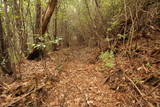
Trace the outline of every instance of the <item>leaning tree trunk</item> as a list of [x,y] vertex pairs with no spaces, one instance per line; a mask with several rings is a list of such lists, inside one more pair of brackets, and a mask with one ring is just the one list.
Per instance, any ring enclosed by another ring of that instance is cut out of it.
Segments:
[[7,45],[7,41],[5,41],[3,33],[2,23],[1,18],[1,13],[0,15],[0,66],[4,74],[7,74],[12,75],[13,74],[13,70],[11,66],[11,61],[9,55],[9,53],[7,49],[8,49]]
[[[46,32],[48,24],[50,21],[52,15],[57,4],[57,1],[59,0],[50,0],[48,4],[47,8],[44,15],[42,17],[40,23],[40,27],[38,28],[36,28],[37,33],[38,31],[39,36],[41,36]],[[27,59],[32,60],[36,59],[42,56],[43,56],[44,50],[38,48],[34,48],[32,52],[31,52],[27,58]],[[44,41],[38,40],[38,42],[42,42]]]
[[57,4],[57,0],[50,0],[50,1],[44,15],[43,14],[42,21],[42,25],[39,29],[39,34],[43,35],[46,31],[47,29],[48,24],[50,21],[52,15],[54,11]]

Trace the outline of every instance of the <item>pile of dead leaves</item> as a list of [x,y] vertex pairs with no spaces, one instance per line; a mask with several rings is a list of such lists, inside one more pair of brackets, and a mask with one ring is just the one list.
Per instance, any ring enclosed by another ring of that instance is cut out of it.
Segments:
[[22,73],[23,77],[16,78],[16,80],[10,77],[6,77],[2,79],[1,78],[0,87],[0,100],[1,104],[0,105],[6,107],[12,106],[16,107],[21,106],[38,106],[42,105],[45,101],[49,91],[50,90],[53,88],[54,83],[58,81],[58,80],[55,76],[51,74],[47,74],[43,72],[35,74],[29,74],[25,76]]

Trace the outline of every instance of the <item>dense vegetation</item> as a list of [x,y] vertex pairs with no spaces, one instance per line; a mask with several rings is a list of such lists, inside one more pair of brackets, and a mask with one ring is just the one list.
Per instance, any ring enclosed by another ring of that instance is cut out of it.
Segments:
[[[130,97],[119,98],[123,103],[124,105],[131,104],[134,106],[155,106],[160,107],[160,93],[158,93],[160,84],[160,17],[160,0],[45,0],[0,0],[0,72],[2,79],[7,75],[16,81],[20,79],[23,81],[23,76],[21,66],[27,60],[31,60],[42,61],[47,69],[47,58],[57,57],[51,54],[68,49],[73,55],[72,56],[81,57],[80,54],[87,48],[92,50],[94,55],[89,55],[94,57],[88,62],[99,66],[98,72],[103,71],[101,75],[105,75],[104,83],[108,83],[111,89],[118,91],[122,89],[123,91],[132,89],[135,91],[128,92]],[[148,92],[149,88],[143,87],[143,83],[150,84],[153,89],[151,93],[155,90],[159,95],[142,95]],[[11,106],[19,102],[14,102],[14,101],[8,104],[6,100],[5,105]],[[59,72],[63,64],[56,64]],[[84,52],[85,56],[81,55],[86,59],[88,58],[88,54]],[[73,50],[79,51],[79,55],[75,52]],[[67,54],[68,58],[70,58],[70,54]],[[64,56],[59,56],[55,63],[58,59]],[[29,105],[24,103],[25,107]],[[139,93],[134,96],[135,92]],[[54,71],[58,71],[56,67]],[[156,97],[152,101],[152,97]],[[124,77],[127,79],[123,81]],[[43,85],[40,89],[45,87]],[[91,54],[92,52],[86,51]],[[132,102],[133,98],[135,102]],[[93,107],[99,107],[98,105]],[[45,73],[44,75],[49,75]],[[37,105],[32,106],[38,106],[38,102]],[[128,88],[126,88],[128,84]],[[1,88],[1,81],[0,86]]]

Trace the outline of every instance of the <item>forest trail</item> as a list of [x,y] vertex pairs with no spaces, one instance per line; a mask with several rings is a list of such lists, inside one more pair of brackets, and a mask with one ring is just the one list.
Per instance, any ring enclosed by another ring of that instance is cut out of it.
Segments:
[[54,90],[50,96],[50,101],[51,106],[55,106],[60,107],[60,105],[64,107],[114,107],[116,103],[115,104],[115,100],[113,96],[113,92],[109,91],[107,86],[102,83],[103,76],[99,71],[98,73],[95,69],[96,66],[91,64],[86,64],[82,62],[79,60],[75,60],[75,61],[67,63],[64,68],[64,70],[61,75],[60,78],[60,82],[57,83]]
[[[49,90],[47,90],[47,96],[45,100],[45,104],[50,107],[115,107],[116,105],[116,100],[114,96],[114,91],[109,90],[109,87],[105,84],[103,84],[103,81],[104,77],[102,73],[96,70],[99,66],[97,64],[93,64],[92,60],[95,60],[96,55],[98,51],[95,47],[95,49],[84,48],[86,49],[80,48],[82,49],[72,49],[74,50],[69,49],[58,51],[52,54],[50,58],[46,59],[46,69],[50,76],[50,77],[47,78],[53,78],[50,80],[55,80],[56,82],[51,85]],[[44,68],[43,69],[44,61],[40,62],[33,61],[33,63],[29,62],[23,65],[23,69],[31,75],[39,72],[38,78],[41,74],[40,72],[43,72]]]

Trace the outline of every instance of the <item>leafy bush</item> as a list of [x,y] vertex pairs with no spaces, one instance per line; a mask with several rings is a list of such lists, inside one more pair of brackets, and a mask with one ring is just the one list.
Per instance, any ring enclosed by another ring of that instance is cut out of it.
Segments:
[[28,46],[29,44],[32,48],[41,49],[45,49],[48,45],[53,44],[57,44],[62,40],[64,39],[60,37],[58,37],[54,40],[48,40],[49,36],[48,34],[43,34],[45,35],[41,36],[34,34],[36,35],[34,35],[36,39],[40,40],[42,42],[35,43],[37,44],[33,43],[28,43]]
[[99,57],[102,61],[104,65],[104,66],[108,67],[112,67],[116,64],[114,64],[115,60],[115,57],[113,51],[105,51],[107,52],[102,52],[100,56]]

